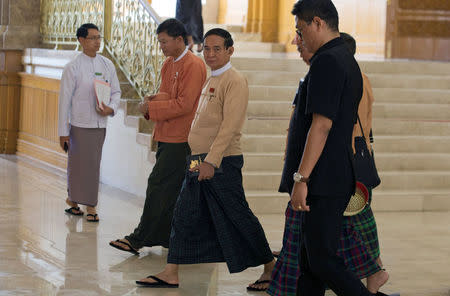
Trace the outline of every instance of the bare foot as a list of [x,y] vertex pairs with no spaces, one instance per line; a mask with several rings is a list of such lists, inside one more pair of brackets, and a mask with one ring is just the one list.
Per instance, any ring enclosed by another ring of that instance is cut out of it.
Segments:
[[376,273],[372,275],[367,278],[367,288],[370,292],[374,294],[377,293],[380,288],[387,282],[389,278],[389,274],[384,270],[381,270]]
[[[173,264],[168,264],[163,271],[155,275],[154,276],[170,284],[177,284],[179,283],[178,274],[178,266],[175,266],[176,269],[167,266],[170,265],[175,265]],[[143,278],[138,281],[152,283],[156,283],[155,279],[149,278]]]
[[78,204],[69,200],[69,198],[66,198],[65,202],[67,202],[65,203],[71,207],[78,207]]
[[86,206],[86,210],[88,214],[96,214],[97,212],[96,213],[96,208],[94,208],[96,207]]
[[99,219],[98,216],[96,212],[96,207],[86,206],[87,216],[87,220],[92,222],[96,222],[100,220]]
[[260,291],[264,291],[268,288],[270,284],[272,271],[275,265],[275,260],[272,260],[272,261],[264,265],[264,270],[262,274],[259,279],[255,282],[248,285],[247,289],[249,290]]

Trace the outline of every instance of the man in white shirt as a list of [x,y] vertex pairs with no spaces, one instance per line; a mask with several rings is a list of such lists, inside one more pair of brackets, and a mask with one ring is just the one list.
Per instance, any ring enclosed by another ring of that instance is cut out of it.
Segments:
[[[88,23],[81,26],[77,31],[77,38],[83,48],[83,52],[65,66],[61,80],[59,102],[59,113],[58,134],[60,138],[60,147],[68,153],[68,197],[66,202],[71,208],[64,210],[68,213],[76,216],[85,214],[79,208],[79,204],[86,205],[87,214],[87,221],[98,223],[99,219],[96,210],[98,199],[99,171],[103,144],[105,137],[107,120],[107,116],[113,116],[117,111],[121,94],[120,87],[114,65],[110,60],[98,54],[102,38],[97,26]],[[110,99],[108,104],[102,102],[98,106],[94,85],[94,80],[101,81],[110,85],[111,89]]]

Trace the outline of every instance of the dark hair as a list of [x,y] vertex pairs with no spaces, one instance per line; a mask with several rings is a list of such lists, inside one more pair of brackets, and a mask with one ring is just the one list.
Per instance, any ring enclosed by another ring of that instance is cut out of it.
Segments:
[[185,44],[187,45],[188,43],[187,36],[187,32],[185,27],[182,22],[176,19],[172,18],[170,18],[161,23],[157,28],[156,33],[159,34],[164,32],[168,35],[174,38],[181,36],[183,39]]
[[346,33],[342,32],[340,32],[340,36],[346,44],[348,48],[352,54],[353,55],[355,55],[356,51],[356,42],[354,38],[350,35]]
[[299,1],[295,4],[291,13],[299,18],[299,19],[305,21],[309,25],[316,16],[325,21],[330,29],[333,31],[339,32],[338,26],[339,24],[339,20],[338,13],[334,5],[331,0],[297,0]]
[[219,28],[213,28],[206,33],[203,38],[203,43],[206,38],[207,37],[211,35],[216,35],[223,38],[224,39],[224,43],[225,49],[227,49],[232,46],[233,46],[234,42],[230,33],[227,31],[223,29]]
[[78,40],[81,37],[86,38],[88,35],[88,29],[94,29],[98,31],[99,31],[99,28],[95,25],[91,23],[86,23],[82,25],[77,29],[76,35]]

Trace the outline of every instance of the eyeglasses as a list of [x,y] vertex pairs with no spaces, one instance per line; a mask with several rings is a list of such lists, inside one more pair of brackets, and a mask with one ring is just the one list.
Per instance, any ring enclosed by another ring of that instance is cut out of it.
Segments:
[[101,40],[104,38],[101,36],[96,36],[92,37],[86,37],[85,39],[96,41]]

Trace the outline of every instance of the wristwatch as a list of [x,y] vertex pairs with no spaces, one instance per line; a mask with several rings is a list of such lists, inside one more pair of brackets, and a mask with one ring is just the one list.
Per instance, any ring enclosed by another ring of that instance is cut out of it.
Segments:
[[310,178],[305,177],[300,174],[301,173],[295,172],[293,175],[293,180],[298,183],[298,182],[302,182],[307,183],[309,182]]

